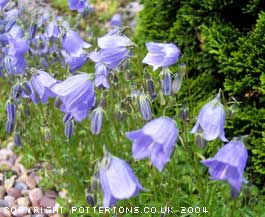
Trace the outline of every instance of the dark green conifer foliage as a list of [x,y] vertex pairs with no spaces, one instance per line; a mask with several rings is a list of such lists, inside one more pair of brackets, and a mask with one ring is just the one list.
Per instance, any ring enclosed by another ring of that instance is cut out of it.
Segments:
[[236,114],[234,118],[227,120],[226,133],[230,140],[233,136],[249,134],[250,138],[247,146],[249,151],[250,157],[248,165],[248,173],[253,181],[263,187],[265,176],[265,75],[265,1],[259,0],[170,0],[165,1],[157,0],[143,0],[144,9],[140,14],[138,18],[138,25],[135,36],[136,40],[143,45],[145,41],[173,42],[177,44],[182,51],[188,70],[189,80],[184,81],[182,89],[177,96],[178,100],[185,102],[189,95],[190,99],[189,103],[194,109],[193,111],[195,115],[204,103],[206,103],[213,94],[217,92],[218,88],[222,88],[227,99],[233,96],[241,103],[241,111]]

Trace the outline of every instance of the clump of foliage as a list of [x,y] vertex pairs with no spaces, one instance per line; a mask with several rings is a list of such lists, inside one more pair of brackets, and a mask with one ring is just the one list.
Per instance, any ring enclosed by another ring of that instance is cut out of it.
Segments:
[[222,88],[226,96],[233,97],[241,103],[242,112],[236,114],[229,122],[233,127],[228,127],[227,133],[232,136],[236,134],[249,135],[249,140],[248,147],[251,154],[248,171],[250,176],[254,178],[254,182],[262,189],[264,184],[265,167],[263,149],[264,151],[264,133],[265,129],[264,120],[265,112],[264,108],[265,102],[264,87],[265,49],[264,45],[265,39],[264,35],[265,25],[265,5],[263,1],[255,1],[251,0],[247,1],[233,0],[224,1],[214,0],[171,1],[143,0],[144,8],[138,18],[138,26],[135,35],[137,41],[143,42],[147,40],[164,41],[170,41],[175,43],[181,48],[185,60],[188,66],[188,75],[189,79],[184,82],[184,86],[177,97],[179,102],[187,103],[187,97],[189,97],[188,103],[190,108],[195,111],[199,109],[200,102],[207,100],[212,93],[217,88]]

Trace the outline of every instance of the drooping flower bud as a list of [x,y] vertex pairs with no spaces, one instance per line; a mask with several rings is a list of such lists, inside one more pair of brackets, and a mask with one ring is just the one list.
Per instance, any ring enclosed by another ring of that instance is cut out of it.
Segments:
[[165,96],[169,96],[171,94],[172,86],[172,82],[171,71],[167,68],[163,68],[160,74],[161,78],[162,78],[161,83],[163,93]]
[[154,87],[154,84],[152,80],[150,78],[147,82],[148,90],[152,99],[153,99],[157,96],[156,95]]
[[35,36],[37,28],[37,24],[38,23],[34,22],[30,25],[29,35],[29,39],[32,40]]
[[91,129],[91,133],[94,135],[98,135],[101,131],[104,114],[104,111],[102,107],[100,106],[96,108],[92,113],[90,129]]
[[139,109],[143,119],[147,121],[150,120],[151,120],[152,116],[151,106],[150,105],[150,101],[147,95],[145,94],[140,94],[138,102]]
[[189,108],[185,106],[183,106],[180,110],[179,115],[180,119],[184,122],[187,122],[189,114]]
[[172,93],[176,94],[180,89],[183,81],[183,78],[186,72],[186,65],[183,63],[181,63],[179,70],[179,72],[177,72],[173,81],[172,86]]
[[8,102],[6,106],[7,118],[8,121],[10,122],[14,122],[16,118],[16,105],[14,103]]
[[7,32],[13,27],[16,22],[16,17],[12,17],[8,22],[5,28],[6,33]]
[[74,120],[70,120],[66,122],[65,123],[65,128],[64,132],[66,137],[69,138],[71,138],[73,136],[74,132]]
[[19,84],[14,85],[12,89],[12,97],[16,99],[19,99],[21,97],[23,90],[22,86],[20,85],[22,84],[17,83]]
[[16,132],[14,135],[14,144],[19,147],[20,146],[22,146],[21,138],[19,134],[19,133]]
[[14,122],[12,121],[7,121],[6,124],[6,131],[7,133],[11,133],[14,129]]

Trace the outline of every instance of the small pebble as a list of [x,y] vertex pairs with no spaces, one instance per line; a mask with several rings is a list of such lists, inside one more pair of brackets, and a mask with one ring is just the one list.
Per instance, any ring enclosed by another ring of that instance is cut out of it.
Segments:
[[35,179],[31,176],[28,176],[25,181],[25,182],[30,189],[34,189],[36,187],[36,183]]
[[0,186],[0,199],[3,199],[4,195],[5,195],[6,191],[4,187],[5,186]]
[[16,176],[12,176],[11,178],[5,180],[4,185],[5,189],[7,190],[13,187],[13,186],[15,182]]
[[41,198],[40,202],[40,206],[43,207],[54,207],[56,203],[55,199],[49,198],[44,196],[44,197]]
[[28,215],[28,208],[24,206],[17,206],[12,213],[14,216],[18,217],[22,217],[26,215],[27,213]]
[[11,217],[12,216],[11,212],[3,207],[0,207],[0,216],[3,217]]
[[0,199],[0,207],[8,207],[9,204],[6,200]]
[[11,188],[7,190],[7,194],[15,198],[17,198],[21,196],[21,192],[16,188]]
[[15,184],[15,188],[16,188],[21,191],[26,190],[27,190],[28,186],[23,182],[18,182]]
[[21,198],[17,198],[17,204],[22,206],[29,207],[30,202],[28,198],[26,197],[19,197]]
[[0,152],[0,161],[2,161],[6,160],[15,154],[10,150],[8,149],[1,149]]
[[8,202],[8,207],[13,207],[11,206],[15,205],[16,201],[17,200],[13,197],[9,195],[8,195],[4,197],[4,200]]
[[56,198],[58,195],[58,193],[57,192],[53,190],[50,190],[46,192],[45,195],[45,196],[49,198],[56,199]]
[[36,188],[34,189],[29,191],[29,197],[30,201],[34,204],[38,204],[43,196],[43,192],[42,189],[38,188]]

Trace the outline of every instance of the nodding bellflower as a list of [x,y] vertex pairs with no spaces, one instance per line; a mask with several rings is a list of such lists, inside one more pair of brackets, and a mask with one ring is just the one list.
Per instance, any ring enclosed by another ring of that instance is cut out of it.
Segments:
[[70,9],[72,10],[76,10],[80,13],[81,13],[86,9],[84,8],[88,7],[88,1],[86,0],[68,0],[69,6]]
[[147,46],[148,53],[144,58],[141,62],[152,66],[154,71],[156,70],[160,67],[167,67],[172,65],[176,63],[178,60],[180,56],[181,52],[180,50],[175,44],[171,43],[162,43],[148,42],[150,43],[146,43],[146,48]]
[[197,132],[200,127],[203,131],[203,136],[205,140],[210,141],[215,140],[218,136],[222,141],[226,142],[228,141],[225,136],[224,133],[225,115],[225,111],[223,106],[221,102],[220,101],[220,91],[217,96],[211,101],[205,105],[203,107],[200,112],[196,123],[191,132],[193,134]]
[[125,57],[129,55],[130,51],[128,48],[129,47],[133,45],[129,38],[125,37],[127,36],[119,35],[117,32],[112,34],[108,34],[102,37],[98,38],[98,46],[102,49],[98,51],[91,52],[89,58],[93,61],[97,63],[101,63],[105,64],[108,68],[113,69],[115,69],[125,58]]
[[95,94],[92,82],[89,79],[88,75],[83,73],[84,74],[78,74],[67,78],[67,79],[60,83],[55,84],[51,89],[53,93],[60,97],[62,103],[61,107],[61,111],[68,113],[78,122],[80,122],[88,116],[88,113],[95,101]]
[[149,122],[141,129],[134,131],[126,133],[127,138],[133,142],[132,152],[135,159],[140,159],[149,158],[156,168],[160,171],[162,171],[164,167],[169,161],[172,154],[174,150],[178,134],[178,130],[174,121],[167,117],[160,117]]
[[104,196],[103,205],[105,207],[111,207],[116,204],[117,200],[127,199],[137,195],[143,188],[139,182],[137,178],[128,164],[123,160],[116,157],[110,155],[108,152],[104,157],[99,171],[99,175],[101,187],[103,191]]
[[110,21],[111,26],[121,27],[122,25],[122,17],[120,13],[117,13],[113,15]]
[[42,103],[47,103],[48,99],[48,98],[52,98],[56,96],[51,90],[52,86],[59,82],[45,71],[38,71],[38,73],[32,77],[31,81],[33,89],[34,89],[39,96],[40,99]]
[[83,49],[91,47],[91,45],[83,40],[78,33],[72,30],[67,30],[62,40],[62,45],[65,51],[66,52],[70,55],[75,57],[79,57],[84,52]]
[[231,194],[233,198],[237,196],[240,192],[242,185],[242,183],[246,181],[243,177],[243,173],[245,168],[248,156],[247,150],[244,145],[241,141],[231,141],[222,147],[213,158],[207,159],[200,162],[208,167],[210,175],[212,180],[222,180],[226,181],[230,184],[231,188]]
[[4,7],[8,2],[8,0],[0,0],[0,9],[3,9]]

